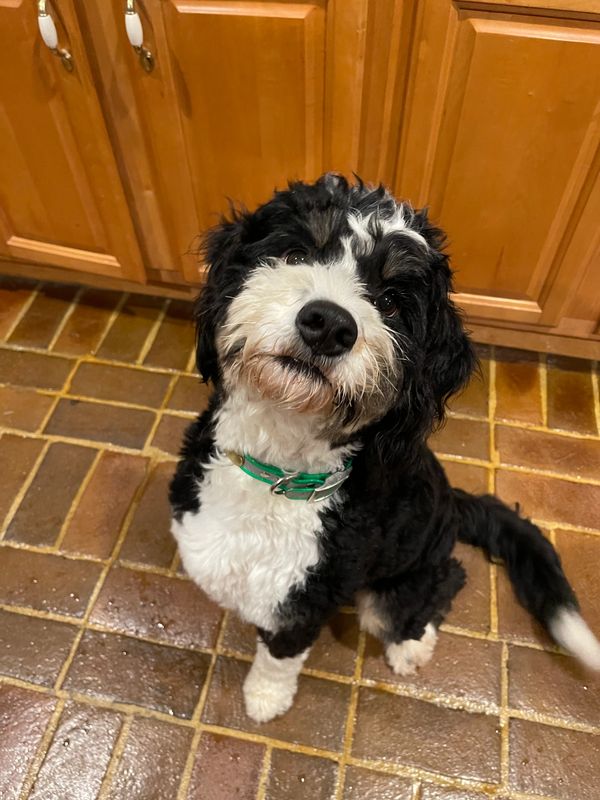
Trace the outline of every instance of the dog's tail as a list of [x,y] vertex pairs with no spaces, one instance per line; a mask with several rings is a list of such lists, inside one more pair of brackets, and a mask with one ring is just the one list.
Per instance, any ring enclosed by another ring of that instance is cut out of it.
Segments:
[[490,557],[501,559],[505,565],[518,600],[549,632],[554,640],[590,668],[600,670],[600,644],[579,613],[579,603],[563,571],[559,557],[552,545],[535,525],[512,510],[495,497],[486,495],[476,497],[456,488],[454,492],[459,522],[458,540],[483,548]]

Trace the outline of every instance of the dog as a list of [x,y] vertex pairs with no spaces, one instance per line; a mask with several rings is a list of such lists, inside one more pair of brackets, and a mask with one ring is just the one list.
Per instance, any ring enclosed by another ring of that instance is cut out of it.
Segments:
[[339,607],[356,603],[361,627],[383,642],[388,664],[396,674],[410,675],[431,660],[440,624],[465,581],[465,570],[452,555],[456,540],[483,548],[490,557],[504,561],[518,599],[560,644],[591,668],[600,669],[600,645],[580,615],[577,599],[563,572],[557,552],[536,526],[491,495],[475,496],[450,487],[442,467],[427,445],[428,436],[443,421],[447,399],[466,385],[477,364],[473,348],[451,298],[452,276],[443,233],[430,222],[427,212],[397,201],[387,190],[328,173],[312,184],[294,182],[252,213],[235,210],[206,236],[207,280],[195,307],[197,365],[202,378],[214,386],[208,409],[188,428],[170,492],[172,528],[186,572],[212,599],[258,628],[257,651],[243,688],[247,715],[259,724],[286,712],[293,704],[299,672],[322,627]]

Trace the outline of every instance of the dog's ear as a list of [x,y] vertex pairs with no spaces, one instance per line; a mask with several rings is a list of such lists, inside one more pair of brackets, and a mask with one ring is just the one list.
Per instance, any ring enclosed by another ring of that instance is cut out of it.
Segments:
[[431,291],[432,295],[429,311],[427,343],[424,366],[431,392],[437,419],[443,420],[446,403],[450,397],[465,386],[477,365],[477,361],[472,344],[464,328],[461,314],[449,296],[452,289],[451,273],[446,255],[437,252]]
[[[206,282],[195,304],[194,313],[196,328],[196,364],[204,382],[212,381],[217,386],[220,381],[220,374],[216,344],[216,332],[233,292],[234,284],[239,276],[240,269],[238,264],[236,270],[236,251],[240,248],[244,219],[244,214],[233,211],[233,220],[223,220],[218,226],[208,232],[205,238],[202,250],[207,269]],[[226,276],[231,273],[230,281]]]

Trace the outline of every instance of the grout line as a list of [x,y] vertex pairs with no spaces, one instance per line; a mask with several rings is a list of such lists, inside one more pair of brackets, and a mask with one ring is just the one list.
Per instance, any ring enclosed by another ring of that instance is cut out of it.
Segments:
[[165,375],[177,375],[181,377],[195,377],[180,369],[172,367],[165,367],[143,364],[127,361],[123,361],[117,358],[107,358],[95,355],[94,353],[87,353],[80,355],[76,355],[65,353],[49,352],[43,348],[0,342],[0,350],[6,350],[11,352],[24,353],[28,353],[36,355],[42,355],[49,358],[72,361],[73,360],[79,360],[83,363],[89,363],[97,365],[109,366]]
[[57,554],[50,545],[36,545],[9,540],[5,540],[1,542],[2,547],[21,550],[37,554],[60,555],[60,557],[75,561],[80,561],[88,563],[101,564],[106,564],[109,559],[103,559],[90,555],[70,552],[64,550]]
[[548,429],[548,383],[547,356],[544,354],[539,354],[539,363],[538,367],[540,382],[540,396],[542,416],[542,425],[544,429]]
[[104,454],[104,450],[98,450],[95,455],[87,472],[80,484],[62,524],[59,532],[52,547],[54,551],[59,551],[69,527],[78,507],[82,497],[92,480],[100,461]]
[[190,374],[194,374],[196,371],[196,353],[195,348],[193,348],[187,363],[185,372],[189,375]]
[[263,760],[256,796],[256,800],[265,800],[270,775],[272,752],[273,747],[267,744]]
[[126,292],[122,293],[115,307],[109,316],[104,329],[100,335],[99,339],[92,351],[94,355],[100,349],[112,327],[115,321],[119,316],[131,293]]
[[[39,454],[31,468],[27,476],[16,494],[14,499],[9,509],[1,523],[0,536],[0,542],[4,542],[4,537],[24,498],[33,483],[42,463],[47,455],[50,445],[49,441],[42,446]],[[27,439],[33,437],[23,437]]]
[[0,610],[12,614],[57,622],[71,625],[75,627],[80,627],[82,623],[82,618],[74,617],[54,612],[8,603],[0,603]]
[[75,359],[66,377],[62,387],[56,394],[53,401],[50,405],[48,411],[42,420],[35,433],[41,436],[61,399],[65,394],[70,386],[75,373],[79,367],[80,359]]
[[145,340],[135,361],[136,364],[141,365],[148,354],[158,334],[160,328],[165,318],[166,314],[171,302],[169,298],[163,301],[162,307],[147,335]]
[[19,795],[19,800],[26,800],[34,784],[52,741],[62,715],[66,701],[61,698],[58,701],[54,711],[47,725],[28,770]]
[[13,334],[20,323],[27,313],[45,284],[39,283],[36,288],[32,290],[29,297],[25,302],[10,326],[6,332],[2,341],[3,343],[7,343],[9,339]]
[[45,349],[48,351],[52,351],[57,341],[65,327],[68,320],[73,313],[78,304],[79,301],[85,290],[84,287],[80,287],[76,292],[72,300],[57,327],[54,334]]
[[509,671],[509,652],[507,643],[503,643],[501,657],[501,699],[500,730],[501,740],[500,745],[501,749],[500,756],[501,782],[504,787],[508,789],[509,777],[509,727],[510,725],[508,711]]
[[159,408],[155,410],[156,414],[155,418],[146,438],[144,445],[142,449],[142,453],[146,453],[152,442],[155,436],[163,416],[163,413],[173,393],[177,380],[177,376],[173,376],[171,377]]
[[412,789],[412,796],[411,800],[421,800],[422,794],[421,792],[422,788],[422,783],[419,781],[414,781]]
[[110,759],[99,790],[96,796],[96,800],[102,800],[107,797],[110,789],[123,753],[125,749],[130,729],[133,722],[133,716],[129,715],[125,717],[113,748]]
[[201,734],[204,728],[201,722],[201,716],[205,705],[212,679],[219,651],[225,631],[225,624],[228,614],[224,613],[219,625],[219,628],[207,673],[196,707],[192,716],[191,721],[196,730],[193,736],[188,755],[183,771],[177,795],[177,800],[183,800],[187,794]]
[[[91,449],[104,450],[111,452],[120,453],[142,457],[150,457],[139,449],[120,445],[116,445],[110,442],[93,440],[54,434],[25,432],[21,430],[0,426],[0,434],[10,434],[23,438],[40,439],[48,443],[57,443],[74,444]],[[179,459],[165,451],[158,450],[158,448],[154,448],[151,454],[156,463],[167,462],[174,463]]]
[[355,727],[359,689],[361,682],[366,643],[366,636],[365,632],[361,630],[359,636],[355,666],[345,726],[342,755],[339,764],[338,777],[335,795],[335,800],[342,800],[345,783],[347,763],[351,753]]

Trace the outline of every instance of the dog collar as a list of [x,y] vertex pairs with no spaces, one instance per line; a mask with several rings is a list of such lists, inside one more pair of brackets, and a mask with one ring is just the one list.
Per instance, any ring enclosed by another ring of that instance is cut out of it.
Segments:
[[347,459],[342,469],[333,472],[311,473],[284,470],[272,465],[263,463],[247,455],[242,455],[229,450],[225,454],[233,464],[237,466],[248,475],[270,486],[270,493],[283,496],[290,500],[303,500],[307,502],[319,502],[334,494],[348,478],[352,468],[352,458]]

